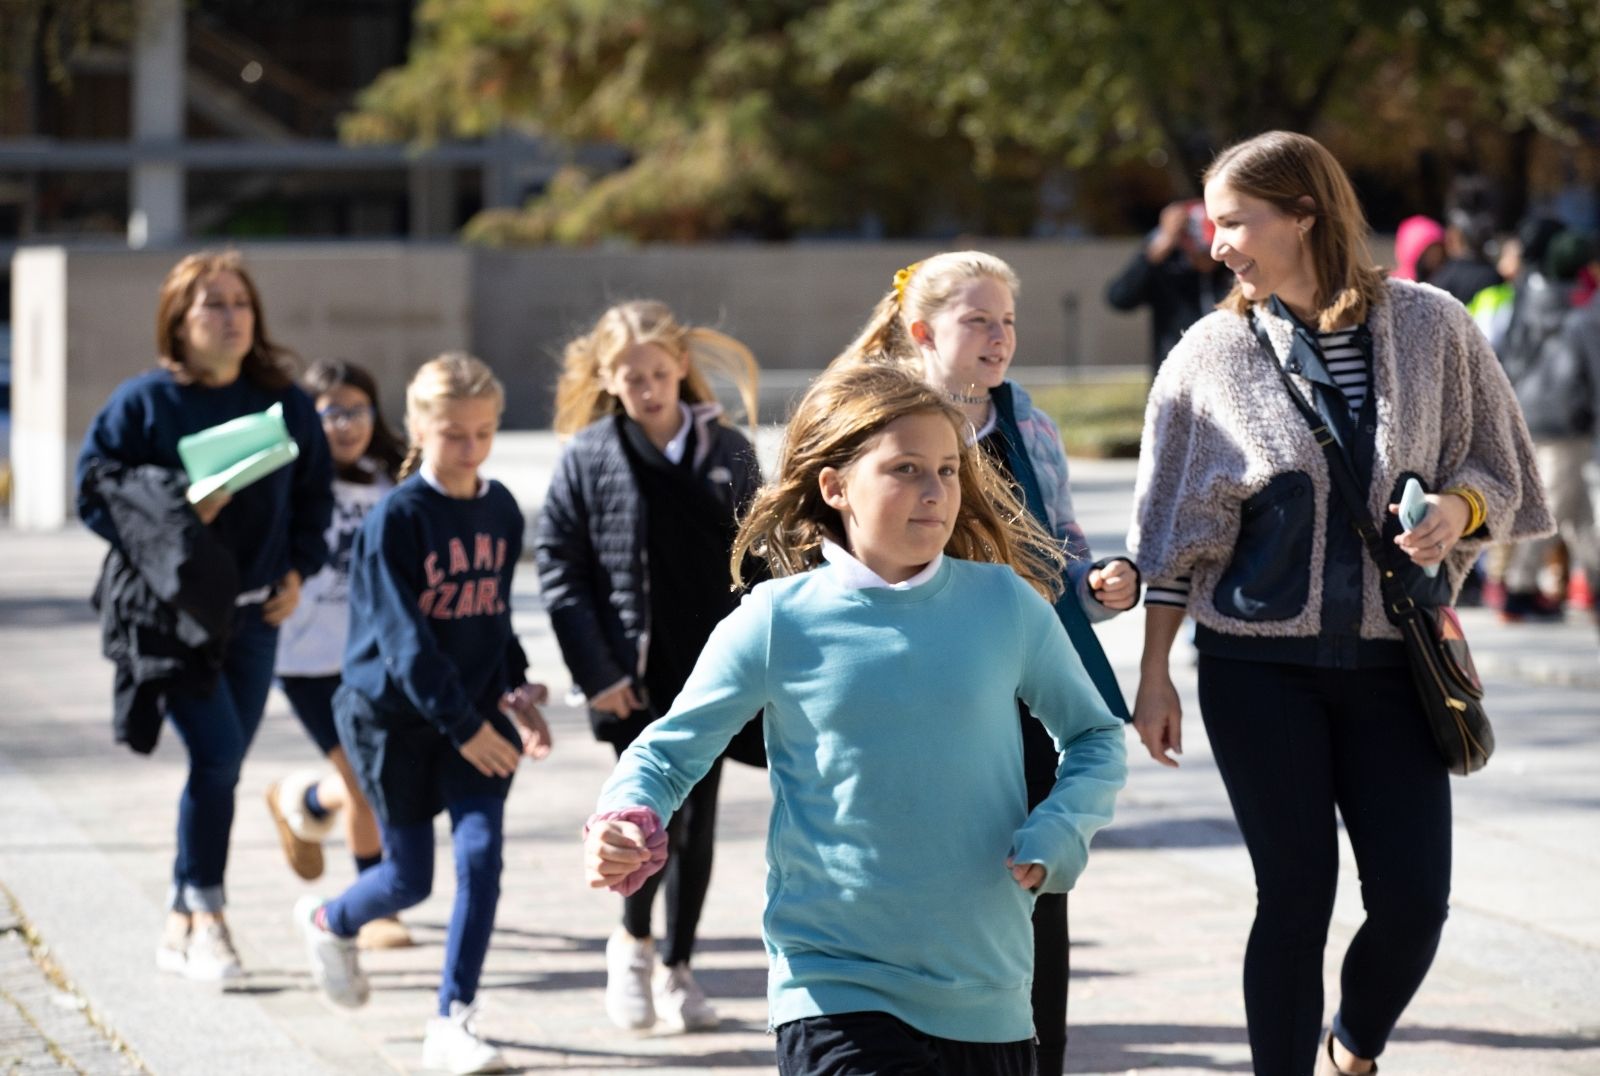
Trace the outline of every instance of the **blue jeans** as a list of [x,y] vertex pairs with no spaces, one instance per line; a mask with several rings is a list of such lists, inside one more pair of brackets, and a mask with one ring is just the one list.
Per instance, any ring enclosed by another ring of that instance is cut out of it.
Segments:
[[1250,1043],[1256,1073],[1311,1074],[1323,1020],[1323,956],[1339,870],[1335,809],[1343,821],[1355,856],[1366,917],[1343,957],[1340,1005],[1332,1020],[1333,1033],[1358,1057],[1377,1058],[1431,964],[1447,914],[1451,867],[1451,803],[1448,771],[1432,739],[1406,668],[1368,668],[1352,671],[1227,659],[1201,654],[1199,673],[1200,706],[1214,754],[1254,867],[1258,906],[1245,957],[1244,990]]
[[216,687],[208,697],[176,693],[169,697],[167,716],[189,753],[189,773],[179,803],[176,853],[169,907],[178,912],[220,912],[225,904],[224,881],[234,809],[234,795],[245,755],[261,722],[271,684],[279,630],[262,622],[260,605],[248,605],[236,611],[233,634]]
[[[438,1004],[440,1015],[449,1015],[451,1001],[470,1004],[475,998],[492,931],[499,897],[502,865],[504,799],[490,794],[447,801],[456,863],[457,889],[448,929]],[[432,821],[403,825],[382,824],[385,860],[361,874],[347,890],[324,907],[327,926],[333,934],[353,938],[366,922],[396,913],[424,901],[431,893],[434,865],[434,833]]]

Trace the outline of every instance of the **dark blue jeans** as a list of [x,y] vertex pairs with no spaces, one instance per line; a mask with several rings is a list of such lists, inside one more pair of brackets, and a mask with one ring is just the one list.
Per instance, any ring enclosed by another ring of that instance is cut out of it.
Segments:
[[[438,1004],[440,1015],[448,1015],[451,1000],[469,1004],[474,1000],[492,932],[499,895],[502,864],[504,799],[491,795],[448,801],[457,876],[456,896],[448,928]],[[385,860],[361,874],[355,883],[324,908],[329,931],[344,938],[354,937],[367,921],[391,915],[424,901],[432,891],[435,845],[432,821],[403,825],[382,824]]]
[[168,718],[189,753],[189,774],[179,802],[176,854],[169,907],[178,912],[220,912],[225,904],[224,882],[234,810],[235,790],[246,753],[261,722],[271,684],[279,630],[262,622],[260,604],[239,608],[220,679],[210,696],[175,694],[168,698]]
[[1257,913],[1246,952],[1243,989],[1255,1072],[1283,1076],[1312,1073],[1323,1020],[1323,957],[1339,868],[1335,810],[1342,819],[1356,859],[1366,917],[1345,955],[1333,1032],[1357,1057],[1376,1058],[1431,965],[1448,911],[1451,864],[1451,802],[1448,772],[1427,728],[1407,670],[1397,667],[1338,670],[1201,656],[1199,672],[1200,704],[1208,735],[1256,873]]

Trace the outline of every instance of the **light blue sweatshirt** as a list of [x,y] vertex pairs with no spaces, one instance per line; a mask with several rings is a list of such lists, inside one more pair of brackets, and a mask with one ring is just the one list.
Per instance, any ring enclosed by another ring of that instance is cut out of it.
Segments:
[[[1084,868],[1091,836],[1111,820],[1114,799],[1126,776],[1123,727],[1090,682],[1053,609],[1008,567],[946,558],[930,580],[909,590],[851,589],[834,564],[760,585],[716,628],[675,705],[625,752],[600,795],[599,812],[645,805],[666,821],[748,718],[762,707],[774,802],[767,843],[767,904],[762,927],[768,952],[770,1025],[818,1015],[865,1011],[888,1012],[927,1034],[967,1042],[1011,1042],[1031,1038],[1032,896],[1017,885],[1004,863],[1007,855],[1048,868],[1043,891],[1069,891]],[[1017,699],[1045,724],[1064,753],[1053,793],[1030,814],[1026,808]]]

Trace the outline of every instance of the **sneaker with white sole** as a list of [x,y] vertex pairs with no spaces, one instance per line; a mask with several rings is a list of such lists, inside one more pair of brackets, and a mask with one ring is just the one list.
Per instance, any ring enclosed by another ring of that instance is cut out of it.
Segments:
[[317,923],[316,914],[323,902],[318,896],[306,895],[296,902],[293,915],[305,941],[313,981],[334,1003],[349,1008],[356,1008],[366,1004],[370,994],[369,982],[361,968],[355,939],[340,938]]
[[177,974],[184,974],[187,958],[187,949],[192,928],[189,920],[169,917],[163,929],[163,933],[156,953],[156,965],[159,970]]
[[671,1027],[685,1031],[705,1031],[717,1029],[721,1018],[708,1000],[686,964],[663,967],[655,983],[654,1004],[658,1018]]
[[653,938],[637,939],[619,927],[611,936],[606,947],[607,979],[605,993],[606,1014],[616,1026],[628,1030],[644,1030],[653,1026],[657,1018],[651,989],[656,957]]
[[292,870],[303,880],[313,880],[320,877],[324,869],[322,842],[332,832],[336,819],[332,812],[320,818],[313,817],[305,804],[305,797],[310,787],[318,783],[321,775],[308,769],[292,773],[267,787],[265,795],[266,805],[273,819],[283,853]]
[[451,1001],[449,1016],[434,1016],[428,1021],[423,1044],[423,1064],[425,1068],[440,1070],[460,1076],[506,1071],[507,1065],[499,1050],[479,1036],[474,1026],[477,1010],[476,1004],[464,1004],[459,1001]]
[[224,923],[214,921],[194,926],[185,950],[182,974],[192,980],[210,982],[224,982],[241,978],[244,973],[227,927]]

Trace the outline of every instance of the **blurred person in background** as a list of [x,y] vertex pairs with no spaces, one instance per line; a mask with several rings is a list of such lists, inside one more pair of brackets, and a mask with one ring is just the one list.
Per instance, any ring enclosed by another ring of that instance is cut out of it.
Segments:
[[1143,247],[1107,287],[1106,300],[1114,309],[1130,312],[1148,304],[1151,312],[1151,373],[1155,372],[1187,328],[1213,309],[1232,287],[1232,274],[1210,256],[1211,227],[1201,200],[1172,202],[1162,210],[1157,227],[1149,234]]
[[[1594,241],[1577,231],[1563,231],[1549,241],[1539,274],[1529,276],[1530,285],[1502,360],[1532,435],[1545,494],[1577,580],[1591,579],[1600,559],[1595,546],[1595,505],[1600,502],[1600,477],[1594,468],[1595,408],[1591,360],[1597,348],[1584,337],[1594,323],[1585,309],[1571,305],[1581,272],[1595,259]],[[1503,620],[1558,617],[1561,612],[1560,587],[1554,595],[1543,592],[1539,581],[1555,539],[1523,542],[1513,549],[1504,575]]]
[[1501,283],[1501,276],[1490,257],[1488,249],[1494,235],[1494,220],[1490,214],[1458,208],[1448,212],[1444,243],[1447,258],[1426,281],[1456,297],[1463,305],[1470,304],[1478,292]]
[[1396,267],[1391,275],[1399,279],[1427,282],[1447,258],[1444,243],[1445,230],[1437,220],[1421,215],[1414,215],[1401,222],[1396,232],[1395,249]]

